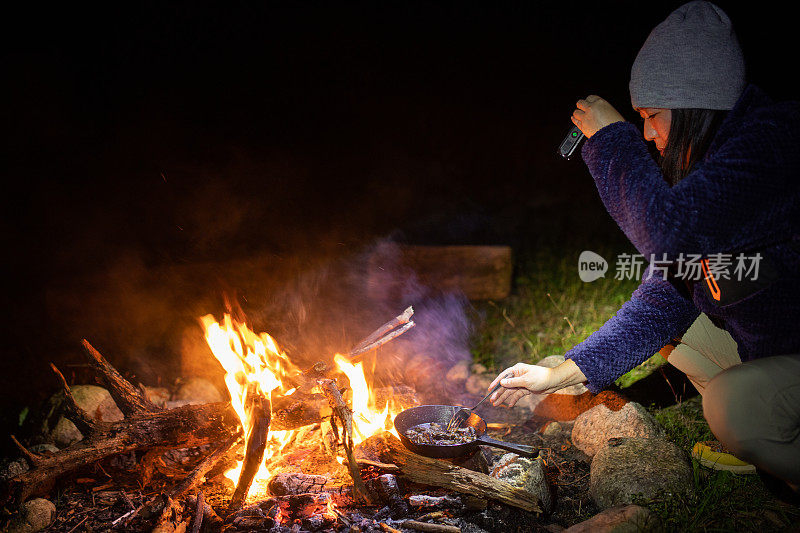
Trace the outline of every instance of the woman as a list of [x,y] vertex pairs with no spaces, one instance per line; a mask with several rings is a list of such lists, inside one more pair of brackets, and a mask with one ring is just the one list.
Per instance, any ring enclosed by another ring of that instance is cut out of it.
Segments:
[[[787,482],[795,491],[800,484],[800,171],[800,107],[795,103],[774,104],[760,89],[745,83],[742,54],[726,13],[710,2],[691,2],[680,7],[652,31],[633,64],[629,86],[632,104],[644,121],[644,137],[607,102],[595,94],[579,101],[571,119],[588,138],[581,152],[608,211],[643,256],[669,264],[666,277],[651,267],[633,296],[604,326],[565,354],[566,361],[553,369],[519,363],[512,367],[514,377],[500,381],[502,387],[491,400],[513,406],[523,395],[549,393],[582,381],[595,393],[670,343],[675,344],[667,360],[686,374],[703,396],[704,414],[713,433],[732,455],[697,446],[692,454],[712,465],[742,472],[755,467]],[[708,259],[755,262],[759,268],[746,277],[714,268]],[[702,257],[703,275],[694,280],[686,276],[684,258]],[[661,154],[659,166],[649,154],[645,141],[653,141]]]

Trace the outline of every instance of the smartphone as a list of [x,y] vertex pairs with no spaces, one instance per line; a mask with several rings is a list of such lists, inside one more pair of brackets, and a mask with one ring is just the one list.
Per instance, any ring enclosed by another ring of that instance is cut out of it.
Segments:
[[573,125],[560,145],[559,150],[560,155],[566,159],[569,160],[581,144],[585,137],[585,136],[577,126]]

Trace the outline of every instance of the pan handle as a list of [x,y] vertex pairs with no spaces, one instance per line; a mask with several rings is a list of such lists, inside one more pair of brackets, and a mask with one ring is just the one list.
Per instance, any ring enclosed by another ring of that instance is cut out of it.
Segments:
[[484,434],[477,439],[477,443],[491,446],[513,452],[523,457],[534,458],[539,455],[539,450],[533,446],[510,443],[492,438]]

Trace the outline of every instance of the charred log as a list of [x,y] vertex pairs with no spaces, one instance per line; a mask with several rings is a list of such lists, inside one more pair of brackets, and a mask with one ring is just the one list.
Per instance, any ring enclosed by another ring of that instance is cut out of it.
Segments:
[[253,480],[264,458],[268,437],[271,418],[271,407],[269,398],[261,392],[257,384],[253,383],[248,388],[245,407],[250,420],[250,428],[246,443],[245,457],[239,479],[228,509],[229,513],[239,509],[247,496]]
[[403,446],[399,439],[390,433],[384,432],[366,439],[365,448],[378,453],[382,461],[396,465],[401,470],[399,475],[417,483],[446,488],[462,494],[466,494],[486,499],[496,500],[511,506],[538,513],[542,512],[538,499],[535,495],[482,473],[463,468],[446,461],[428,458],[412,453]]
[[12,479],[6,484],[0,497],[4,501],[13,500],[20,502],[32,495],[46,491],[58,477],[113,455],[138,450],[185,448],[210,444],[228,439],[237,425],[236,415],[228,402],[202,405],[189,405],[170,410],[163,410],[156,407],[146,399],[141,391],[132,385],[113,368],[88,342],[84,341],[87,356],[127,418],[113,423],[97,422],[77,406],[66,381],[58,370],[52,367],[63,383],[68,416],[84,435],[84,439],[54,454],[32,458],[32,469]]

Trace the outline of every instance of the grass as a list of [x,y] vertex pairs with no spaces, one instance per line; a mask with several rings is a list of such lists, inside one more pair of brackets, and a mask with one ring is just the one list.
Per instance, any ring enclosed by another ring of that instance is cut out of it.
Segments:
[[[631,253],[630,249],[592,249],[610,261],[607,276],[590,283],[581,282],[576,264],[581,247],[565,252],[562,246],[539,249],[518,259],[513,295],[501,301],[481,303],[475,307],[477,327],[472,339],[473,359],[496,371],[517,362],[534,363],[549,355],[563,354],[597,329],[617,311],[638,285],[638,281],[614,279],[614,259],[619,252]],[[667,499],[642,502],[658,517],[666,531],[779,531],[800,522],[800,509],[779,503],[769,494],[758,476],[741,476],[705,469],[693,460],[696,495],[689,499]],[[650,410],[666,431],[668,438],[689,453],[696,441],[714,439],[703,416],[699,397],[666,408]],[[649,374],[665,361],[656,353],[652,358],[617,380],[619,386],[624,387]]]
[[[755,475],[736,475],[729,472],[711,470],[703,467],[692,458],[695,490],[695,496],[684,499],[657,499],[642,503],[658,516],[662,525],[668,531],[780,531],[800,522],[800,509],[779,502],[767,491],[759,477]],[[690,454],[694,442],[715,439],[703,417],[700,396],[664,409],[650,409],[656,419],[664,428],[668,438]]]
[[476,309],[480,326],[473,337],[472,352],[474,360],[494,369],[519,362],[534,363],[549,355],[564,353],[582,341],[606,322],[630,296],[639,281],[614,279],[613,260],[618,252],[609,249],[598,252],[610,262],[610,268],[605,277],[586,284],[578,276],[578,250],[566,254],[549,249],[541,249],[533,254],[518,261],[513,294],[500,302],[489,301],[479,304]]

